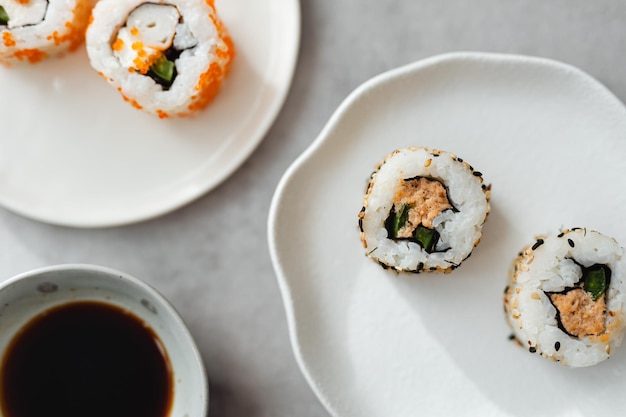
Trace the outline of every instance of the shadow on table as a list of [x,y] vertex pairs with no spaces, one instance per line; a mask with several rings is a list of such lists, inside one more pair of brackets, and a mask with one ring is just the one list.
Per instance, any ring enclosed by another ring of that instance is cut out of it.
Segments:
[[240,387],[236,388],[225,384],[210,382],[209,407],[209,416],[232,417],[246,416],[253,417],[260,414],[255,414],[255,408],[244,391],[243,393]]

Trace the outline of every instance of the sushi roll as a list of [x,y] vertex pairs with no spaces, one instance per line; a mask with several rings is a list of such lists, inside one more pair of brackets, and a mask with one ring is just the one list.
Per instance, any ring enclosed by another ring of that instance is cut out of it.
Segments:
[[21,63],[36,63],[48,57],[54,57],[62,55],[66,52],[75,50],[84,40],[84,34],[95,0],[0,0],[0,30],[2,39],[0,43],[0,62],[6,65]]
[[361,239],[367,256],[382,266],[401,272],[418,272],[426,271],[449,272],[459,266],[470,254],[482,237],[482,229],[490,210],[490,187],[483,183],[482,174],[460,158],[448,152],[420,147],[412,147],[394,151],[383,160],[371,176],[364,199],[363,206],[358,216]]
[[92,21],[86,33],[87,50],[92,67],[118,91],[124,99],[136,108],[157,115],[161,118],[190,115],[208,105],[217,94],[223,81],[226,76],[235,53],[233,44],[223,24],[217,16],[212,0],[101,0],[93,10]]
[[621,343],[624,335],[624,308],[626,300],[626,261],[624,251],[616,241],[596,231],[575,228],[561,232],[556,236],[537,238],[536,242],[522,251],[514,263],[509,284],[505,289],[504,304],[507,320],[513,331],[513,338],[529,351],[569,367],[584,367],[594,365],[608,358]]

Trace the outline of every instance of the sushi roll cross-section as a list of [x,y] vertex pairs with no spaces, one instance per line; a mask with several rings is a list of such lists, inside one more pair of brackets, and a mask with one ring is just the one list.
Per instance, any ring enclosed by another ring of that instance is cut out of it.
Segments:
[[394,151],[384,159],[371,176],[361,210],[358,216],[362,242],[367,256],[384,267],[401,272],[449,272],[459,266],[470,254],[482,237],[482,229],[490,210],[490,187],[483,183],[482,173],[452,153],[420,147],[412,147]]
[[87,32],[87,49],[91,64],[98,73],[117,89],[124,99],[136,108],[152,113],[162,118],[190,115],[207,106],[217,94],[230,68],[231,61],[235,54],[233,43],[217,14],[211,0],[144,1],[140,0],[101,0],[94,9],[91,23]]
[[46,58],[61,56],[68,51],[72,51],[81,45],[84,39],[84,34],[95,0],[0,0],[0,30],[1,34],[0,49],[0,62],[8,66],[19,63],[37,63]]
[[550,237],[541,236],[531,245],[522,250],[515,261],[504,297],[504,304],[507,321],[513,330],[513,338],[528,350],[566,366],[583,367],[594,365],[607,359],[622,342],[624,331],[624,304],[626,300],[626,261],[623,250],[615,240],[595,231],[582,228],[572,228]]

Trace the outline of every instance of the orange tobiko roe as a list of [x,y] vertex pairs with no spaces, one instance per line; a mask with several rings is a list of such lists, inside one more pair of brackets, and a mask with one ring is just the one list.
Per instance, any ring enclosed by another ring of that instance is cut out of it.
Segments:
[[15,40],[14,40],[11,32],[7,31],[3,31],[2,34],[2,35],[4,46],[9,47],[15,46],[16,44]]
[[[228,34],[223,23],[212,14],[208,14],[218,32],[218,36],[226,43],[226,48],[218,48],[215,53],[218,60],[227,62],[222,66],[217,62],[211,63],[209,67],[200,77],[194,88],[198,92],[192,97],[192,101],[188,106],[188,112],[177,113],[176,116],[181,117],[187,117],[191,116],[196,112],[208,106],[214,99],[217,95],[221,87],[222,82],[229,73],[232,61],[236,55],[234,43]],[[170,118],[170,114],[160,108],[155,112],[160,119]],[[213,6],[213,0],[206,0],[209,5]]]
[[[231,37],[227,33],[225,28],[222,22],[211,14],[210,17],[218,31],[219,37],[223,40],[226,45],[226,49],[218,49],[215,54],[219,60],[226,60],[224,67],[220,66],[217,62],[213,62],[205,72],[200,77],[194,89],[199,92],[194,98],[193,102],[188,106],[189,112],[195,112],[205,107],[213,101],[220,89],[223,80],[229,72],[232,61],[236,54],[234,44]],[[212,0],[206,2],[212,4]],[[183,116],[188,114],[182,114]]]
[[85,30],[91,14],[92,4],[88,1],[79,1],[73,11],[73,20],[65,22],[65,30],[60,33],[56,30],[51,36],[57,46],[65,42],[69,44],[68,51],[74,51],[81,45],[84,40]]
[[17,51],[13,54],[15,58],[21,61],[26,59],[31,64],[37,63],[41,61],[47,57],[47,53],[36,48],[30,49],[22,49]]
[[116,88],[121,95],[124,101],[130,104],[135,108],[139,110],[141,110],[144,108],[134,99],[132,99],[126,96],[122,91],[121,87]]
[[112,49],[115,51],[121,51],[124,47],[125,43],[124,42],[121,38],[117,38],[113,44],[112,45]]

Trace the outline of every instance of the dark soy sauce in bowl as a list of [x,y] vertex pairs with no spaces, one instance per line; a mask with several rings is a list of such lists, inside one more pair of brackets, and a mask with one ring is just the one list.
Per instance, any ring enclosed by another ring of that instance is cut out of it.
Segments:
[[33,417],[52,416],[75,417],[167,417],[172,406],[174,385],[173,376],[167,354],[155,332],[139,318],[117,306],[97,301],[77,301],[54,307],[40,314],[27,323],[12,339],[2,359],[0,371],[0,404],[5,417]]

